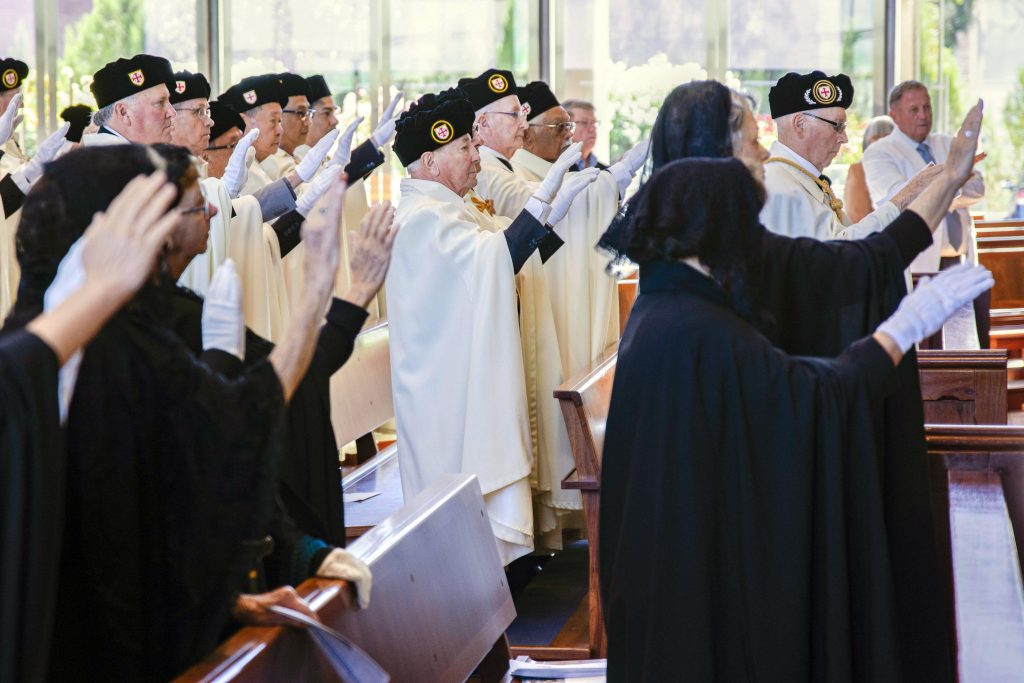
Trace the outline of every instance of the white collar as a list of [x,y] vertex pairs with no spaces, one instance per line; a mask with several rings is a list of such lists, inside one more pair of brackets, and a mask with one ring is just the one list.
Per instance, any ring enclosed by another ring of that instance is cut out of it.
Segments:
[[929,144],[929,140],[931,133],[920,143],[907,136],[898,126],[893,128],[893,131],[889,134],[894,140],[917,153],[917,149],[920,144]]
[[445,185],[435,181],[412,178],[402,178],[400,185],[400,191],[401,195],[412,194],[421,194],[436,200],[449,203],[456,203],[460,205],[464,204],[464,199]]
[[777,141],[772,144],[770,151],[771,155],[786,158],[796,163],[802,168],[816,178],[823,173],[812,164],[780,141]]
[[534,173],[540,176],[545,176],[553,164],[528,151],[524,148],[520,148],[513,156],[512,162],[520,164]]
[[124,135],[120,133],[108,125],[102,126],[105,130],[101,133],[107,134],[111,134],[117,137],[126,142],[130,143],[131,141],[127,139]]
[[509,161],[509,159],[497,151],[485,145],[481,145],[480,150],[481,154],[485,152],[492,156],[503,160],[507,162]]

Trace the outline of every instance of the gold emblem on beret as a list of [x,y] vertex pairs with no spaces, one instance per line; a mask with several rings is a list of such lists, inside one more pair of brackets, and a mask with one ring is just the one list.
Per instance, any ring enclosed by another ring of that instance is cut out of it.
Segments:
[[488,86],[494,93],[503,93],[507,90],[509,85],[507,80],[502,74],[493,74],[488,80]]
[[186,82],[182,80],[177,80],[175,84],[175,92],[179,94],[183,94],[186,90]]
[[19,84],[19,77],[17,73],[14,69],[8,69],[2,73],[2,83],[9,89],[13,89]]
[[143,71],[140,68],[129,73],[128,76],[130,80],[135,86],[139,86],[143,85],[145,79]]
[[838,89],[830,81],[822,79],[815,83],[811,90],[812,96],[817,103],[824,105],[828,105],[835,102],[839,93]]
[[452,125],[446,120],[439,120],[432,125],[431,130],[431,136],[434,141],[442,145],[447,144],[453,137],[454,130]]
[[243,93],[243,98],[245,102],[251,105],[256,103],[257,99],[257,95],[254,90],[250,90]]

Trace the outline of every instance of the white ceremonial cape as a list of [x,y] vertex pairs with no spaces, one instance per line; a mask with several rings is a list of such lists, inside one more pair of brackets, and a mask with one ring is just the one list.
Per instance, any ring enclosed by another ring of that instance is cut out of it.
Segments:
[[178,280],[180,284],[205,297],[210,282],[217,267],[223,263],[227,256],[227,247],[232,211],[232,201],[220,178],[209,178],[208,173],[208,164],[201,159],[192,157],[198,169],[203,190],[209,202],[216,206],[218,211],[216,216],[211,217],[206,251],[194,257]]
[[1,198],[0,200],[0,325],[14,304],[20,279],[20,267],[17,261],[15,237],[21,214],[20,208],[10,216],[5,218]]
[[230,222],[227,242],[226,255],[235,262],[243,289],[243,312],[246,326],[259,336],[276,343],[280,341],[290,319],[290,306],[285,282],[284,269],[277,236],[272,227],[262,221],[262,213],[257,199],[251,196],[241,196],[231,202],[236,214]]
[[[765,166],[765,183],[768,195],[767,201],[760,214],[760,220],[765,227],[774,232],[792,237],[810,237],[820,240],[859,239],[886,228],[899,214],[899,210],[889,201],[878,203],[878,208],[856,224],[852,223],[843,210],[840,218],[830,207],[824,191],[812,178],[783,162],[767,162]],[[797,163],[815,178],[820,174],[814,166],[780,142],[774,142],[769,151],[772,157],[784,158]]]
[[275,180],[268,176],[261,163],[254,158],[247,170],[247,177],[246,182],[241,191],[240,195],[251,195]]
[[0,158],[0,177],[12,173],[30,159],[22,150],[20,146],[14,138],[11,138],[0,147],[3,154]]
[[285,177],[294,170],[297,164],[296,158],[289,154],[284,149],[280,148],[273,154],[260,162],[260,166],[263,171],[270,180],[274,181]]
[[437,182],[403,178],[397,218],[402,227],[395,241],[387,282],[393,395],[398,435],[400,469],[406,501],[445,473],[468,473],[478,476],[503,565],[533,550],[533,524],[529,481],[531,456],[529,420],[516,306],[515,279],[507,243],[502,233],[483,230],[460,196]]

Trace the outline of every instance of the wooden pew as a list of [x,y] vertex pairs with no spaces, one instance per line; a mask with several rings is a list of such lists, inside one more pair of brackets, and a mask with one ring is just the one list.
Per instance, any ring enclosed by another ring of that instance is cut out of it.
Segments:
[[638,277],[634,276],[626,279],[619,280],[617,285],[619,318],[619,326],[620,336],[624,332],[629,315],[638,293]]
[[[470,475],[448,475],[421,493],[387,520],[352,544],[349,550],[364,560],[374,573],[370,608],[356,611],[346,582],[310,579],[297,588],[324,623],[348,637],[386,669],[394,681],[462,681],[479,668],[481,681],[499,681],[508,665],[508,648],[503,634],[516,613],[496,548],[478,481]],[[337,678],[326,667],[308,636],[300,631],[275,627],[245,627],[179,678],[179,682],[333,681]]]
[[925,419],[925,423],[954,424],[1007,424],[1007,352],[1001,349],[991,350],[956,351],[948,350],[922,350],[918,352],[918,361]]
[[991,309],[1019,308],[1024,307],[1024,234],[977,234],[977,251],[979,263],[985,266],[992,272],[995,279],[995,285],[991,291]]

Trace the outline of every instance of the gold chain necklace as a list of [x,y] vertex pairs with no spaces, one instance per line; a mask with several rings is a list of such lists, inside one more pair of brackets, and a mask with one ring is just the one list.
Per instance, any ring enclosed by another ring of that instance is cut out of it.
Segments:
[[834,194],[829,183],[815,176],[797,163],[789,159],[780,157],[770,157],[764,163],[780,162],[792,167],[809,178],[822,189],[828,202],[829,206],[834,213],[841,224],[843,223],[843,218],[842,211],[844,206],[842,200],[838,199]]

